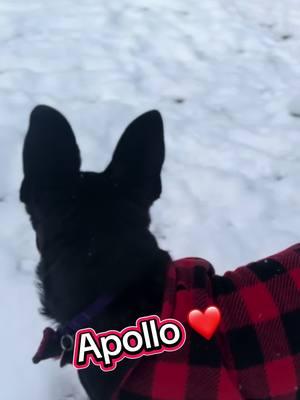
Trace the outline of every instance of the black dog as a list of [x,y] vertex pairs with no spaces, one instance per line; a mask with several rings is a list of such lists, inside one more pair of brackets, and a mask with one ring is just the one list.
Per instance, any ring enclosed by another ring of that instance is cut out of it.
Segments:
[[[113,295],[114,301],[92,324],[96,331],[121,328],[134,324],[139,316],[159,313],[162,301],[165,269],[170,260],[169,255],[160,249],[149,229],[149,207],[161,195],[161,182],[160,175],[164,157],[163,125],[159,112],[153,111],[144,114],[129,125],[119,142],[110,163],[103,173],[80,172],[80,153],[70,125],[60,113],[48,106],[38,106],[32,111],[29,129],[25,140],[23,155],[24,178],[21,189],[21,201],[25,203],[34,228],[41,257],[37,270],[44,314],[62,325],[84,309],[102,294]],[[104,391],[98,367],[80,373],[82,382],[91,399],[108,399],[109,394]],[[126,369],[125,360],[116,371],[105,375],[105,381],[119,379]]]
[[[41,256],[37,271],[44,314],[58,323],[58,331],[47,330],[34,362],[51,357],[59,357],[62,365],[72,362],[72,335],[67,329],[88,317],[88,325],[97,332],[122,329],[133,325],[139,317],[155,314],[178,319],[185,325],[187,338],[185,346],[180,351],[143,358],[140,364],[131,359],[123,360],[113,372],[105,373],[93,365],[78,373],[81,381],[91,400],[124,399],[139,400],[212,400],[263,399],[292,400],[300,397],[300,246],[296,245],[285,251],[226,274],[222,277],[215,275],[211,265],[201,259],[189,259],[173,262],[167,252],[160,249],[149,229],[149,208],[162,192],[160,175],[164,157],[163,123],[157,111],[148,112],[131,123],[120,139],[110,163],[103,173],[80,172],[80,153],[71,127],[61,114],[45,105],[33,109],[23,151],[24,178],[20,195],[31,218]],[[215,304],[221,309],[222,320],[219,330],[211,341],[204,340],[186,324],[186,316],[191,309],[202,309]]]

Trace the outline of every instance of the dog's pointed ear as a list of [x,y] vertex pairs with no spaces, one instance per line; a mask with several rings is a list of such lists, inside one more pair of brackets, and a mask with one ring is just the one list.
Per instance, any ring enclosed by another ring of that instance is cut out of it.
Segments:
[[78,174],[80,169],[80,154],[73,131],[70,125],[63,115],[56,110],[48,106],[40,105],[33,109],[30,116],[29,128],[25,138],[23,150],[23,161],[24,181],[30,182],[35,187],[53,187],[56,182],[60,182],[71,178]]
[[142,115],[133,121],[127,128],[121,137],[114,152],[112,160],[107,169],[108,172],[115,185],[121,187],[123,193],[127,194],[133,200],[148,207],[161,195],[161,178],[160,176],[165,154],[164,138],[162,117],[158,111],[153,110]]

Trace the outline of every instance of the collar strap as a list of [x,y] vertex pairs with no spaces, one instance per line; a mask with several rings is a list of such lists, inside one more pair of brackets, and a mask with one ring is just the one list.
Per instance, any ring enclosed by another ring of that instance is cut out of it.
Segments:
[[101,296],[92,304],[76,316],[69,322],[56,330],[56,331],[49,327],[46,328],[43,333],[43,337],[39,347],[33,359],[33,363],[37,364],[41,361],[51,358],[61,358],[61,366],[66,365],[66,354],[70,355],[74,342],[74,337],[77,330],[85,328],[89,326],[94,318],[104,311],[107,306],[112,302],[113,298],[112,296]]

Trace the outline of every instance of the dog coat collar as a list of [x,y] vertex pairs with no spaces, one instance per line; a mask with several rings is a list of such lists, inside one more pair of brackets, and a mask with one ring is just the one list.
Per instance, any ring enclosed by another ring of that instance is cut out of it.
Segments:
[[[34,364],[38,364],[41,361],[53,358],[60,359],[60,365],[63,366],[71,361],[75,333],[79,330],[90,326],[92,319],[99,315],[112,302],[113,298],[112,296],[101,296],[93,303],[87,309],[76,316],[67,324],[55,330],[50,327],[45,328],[43,332],[43,337],[37,351],[32,360]],[[189,266],[194,265],[196,260],[209,272],[211,267],[207,261],[197,258],[186,258],[180,260],[171,262],[169,265],[175,267],[179,264],[185,266]],[[165,305],[163,314],[169,315]],[[171,276],[169,271],[169,277],[166,282],[172,281]],[[173,268],[169,268],[169,270],[173,270]],[[184,282],[180,283],[184,285]]]
[[100,296],[96,301],[89,306],[82,312],[77,315],[69,322],[56,330],[49,327],[45,328],[43,332],[43,337],[38,349],[33,358],[33,363],[37,364],[41,361],[51,358],[60,358],[60,365],[63,366],[68,362],[71,351],[73,348],[74,337],[77,330],[85,328],[89,326],[93,318],[97,316],[104,311],[107,306],[112,302],[113,298],[112,296]]

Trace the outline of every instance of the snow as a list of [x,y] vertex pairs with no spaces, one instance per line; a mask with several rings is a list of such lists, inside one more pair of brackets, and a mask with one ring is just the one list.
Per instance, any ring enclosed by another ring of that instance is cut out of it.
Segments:
[[1,355],[1,399],[14,400],[21,398],[33,400],[86,400],[72,367],[61,369],[52,361],[35,366],[31,362],[46,322],[38,314],[39,305],[34,280],[34,268],[38,259],[33,232],[17,195],[22,176],[21,151],[30,111],[37,103],[46,103],[60,109],[71,121],[81,147],[85,169],[101,170],[107,163],[117,139],[127,124],[140,113],[156,107],[162,112],[165,123],[167,158],[163,173],[164,194],[153,208],[153,230],[164,248],[168,249],[174,257],[201,256],[211,261],[219,273],[281,250],[299,240],[300,135],[299,100],[300,66],[300,10],[297,0],[255,0],[248,2],[237,0],[155,0],[151,2],[132,0],[101,2],[94,0],[85,1],[55,0],[48,2],[40,0],[1,0],[0,5],[0,219],[1,223],[0,242]]
[[289,109],[292,116],[300,118],[300,95],[299,95],[292,99],[292,101],[290,103],[290,107]]

